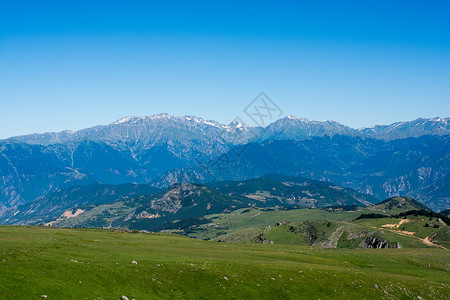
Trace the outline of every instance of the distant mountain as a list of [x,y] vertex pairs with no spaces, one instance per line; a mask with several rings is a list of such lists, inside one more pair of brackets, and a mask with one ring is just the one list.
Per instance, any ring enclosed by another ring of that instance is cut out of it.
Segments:
[[64,213],[66,210],[80,208],[81,211],[87,210],[89,206],[99,205],[129,198],[134,198],[142,195],[146,195],[154,193],[158,191],[157,189],[148,185],[127,184],[111,185],[96,183],[91,185],[81,186],[74,186],[61,190],[50,193],[44,196],[39,197],[33,201],[17,207],[17,209],[11,210],[0,217],[0,223],[7,224],[30,224],[45,223],[54,220]]
[[107,184],[135,183],[152,185],[159,188],[167,187],[178,182],[195,182],[202,183],[218,180],[239,180],[259,177],[269,173],[277,173],[334,182],[380,198],[385,198],[403,194],[423,201],[438,211],[450,207],[449,186],[450,154],[448,118],[419,119],[414,121],[357,130],[332,121],[320,122],[290,116],[279,120],[265,127],[251,127],[239,122],[226,125],[191,116],[173,117],[165,114],[146,117],[127,117],[108,125],[97,126],[74,132],[69,131],[21,136],[0,141],[0,214],[56,190],[63,189],[75,185],[85,185],[99,182]]
[[231,142],[231,140],[226,140],[224,133],[238,133],[245,136],[251,130],[255,130],[244,124],[237,122],[226,125],[192,116],[174,117],[167,114],[159,114],[157,115],[142,117],[126,117],[108,125],[103,125],[77,131],[65,131],[57,133],[34,134],[14,137],[8,139],[26,143],[44,145],[79,142],[86,139],[104,142],[108,144],[119,145],[131,151],[136,155],[139,155],[140,151],[159,145],[171,145],[174,149],[186,147],[192,151],[202,149],[200,147],[213,142],[224,147],[225,142]]
[[262,130],[259,141],[270,140],[301,140],[310,137],[332,136],[336,135],[355,136],[374,138],[388,140],[401,139],[413,137],[420,137],[424,135],[446,135],[450,134],[450,118],[432,118],[428,119],[420,118],[413,121],[402,122],[398,122],[388,125],[376,125],[372,127],[359,129],[354,129],[334,121],[315,121],[303,118],[298,118],[294,116],[289,116],[272,123]]
[[262,130],[258,141],[273,140],[302,140],[309,137],[317,137],[339,135],[355,136],[358,132],[356,130],[336,122],[332,121],[315,121],[303,118],[298,118],[294,116],[290,116],[280,119],[270,124]]
[[390,140],[414,137],[419,137],[425,135],[446,135],[450,134],[450,118],[440,118],[439,117],[428,119],[420,118],[413,121],[403,122],[397,122],[390,125],[378,125],[368,128],[359,129],[358,132],[367,136]]
[[260,178],[250,179],[242,181],[227,181],[210,183],[207,185],[215,190],[227,195],[245,197],[256,201],[261,206],[296,206],[310,208],[320,208],[330,206],[339,206],[352,205],[365,206],[375,203],[379,200],[369,195],[362,194],[350,188],[344,188],[329,182],[324,182],[303,178],[271,174]]

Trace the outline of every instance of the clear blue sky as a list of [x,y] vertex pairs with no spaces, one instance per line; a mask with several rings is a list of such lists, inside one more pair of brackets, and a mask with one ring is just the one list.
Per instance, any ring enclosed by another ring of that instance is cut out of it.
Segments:
[[243,1],[179,1],[60,1],[41,1],[0,0],[0,138],[29,133],[70,129],[75,130],[99,124],[107,124],[127,115],[150,115],[163,112],[178,116],[194,115],[227,123],[233,120],[260,91],[265,91],[285,113],[317,120],[333,119],[354,128],[422,117],[450,117],[450,1],[301,1],[285,2]]

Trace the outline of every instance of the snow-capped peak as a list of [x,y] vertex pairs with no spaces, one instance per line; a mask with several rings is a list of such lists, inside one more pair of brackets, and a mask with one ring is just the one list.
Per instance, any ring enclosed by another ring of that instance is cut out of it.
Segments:
[[159,113],[161,114],[157,114],[150,116],[144,118],[148,119],[171,119],[172,117],[167,113]]
[[140,119],[139,117],[133,116],[129,116],[122,118],[112,124],[120,124],[130,122],[131,120],[139,118]]

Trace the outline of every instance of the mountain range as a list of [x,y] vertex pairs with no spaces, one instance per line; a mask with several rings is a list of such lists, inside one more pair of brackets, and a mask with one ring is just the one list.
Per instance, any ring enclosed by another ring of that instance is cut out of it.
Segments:
[[333,121],[322,122],[289,116],[278,120],[265,127],[252,127],[237,121],[226,125],[192,116],[174,117],[164,114],[145,117],[125,117],[111,124],[98,126],[74,132],[68,131],[20,136],[0,141],[0,214],[16,209],[20,205],[30,203],[36,199],[73,186],[83,186],[98,183],[113,185],[129,183],[150,185],[156,188],[166,188],[180,182],[201,183],[242,180],[259,177],[272,173],[310,178],[316,180],[333,182],[343,187],[348,187],[380,199],[401,195],[415,198],[436,210],[450,209],[450,125],[449,118],[418,119],[410,122],[399,122],[389,125],[378,125],[370,128],[354,129]]
[[[445,135],[450,134],[450,118],[432,118],[428,119],[420,118],[413,121],[399,122],[388,125],[376,125],[368,128],[354,129],[334,121],[317,121],[290,116],[277,120],[266,127],[252,127],[238,121],[233,122],[227,125],[193,116],[176,117],[163,113],[157,115],[142,117],[125,117],[109,125],[100,125],[78,131],[67,131],[18,136],[7,139],[32,144],[47,145],[81,141],[87,139],[96,140],[114,144],[119,143],[124,143],[133,149],[150,147],[175,142],[180,143],[195,140],[211,140],[216,142],[219,138],[232,144],[244,144],[256,137],[258,141],[267,140],[300,140],[310,136],[342,135],[371,137],[388,140],[412,137],[418,137],[424,135]],[[228,133],[235,137],[236,133],[244,135],[235,143],[231,142]]]

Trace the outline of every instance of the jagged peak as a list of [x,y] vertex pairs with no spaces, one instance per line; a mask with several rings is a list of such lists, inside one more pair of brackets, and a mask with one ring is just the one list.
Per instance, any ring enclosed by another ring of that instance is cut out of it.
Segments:
[[249,128],[252,126],[248,126],[248,125],[244,123],[239,120],[235,120],[233,121],[226,126],[227,129],[232,129],[230,128],[236,129],[245,128]]

